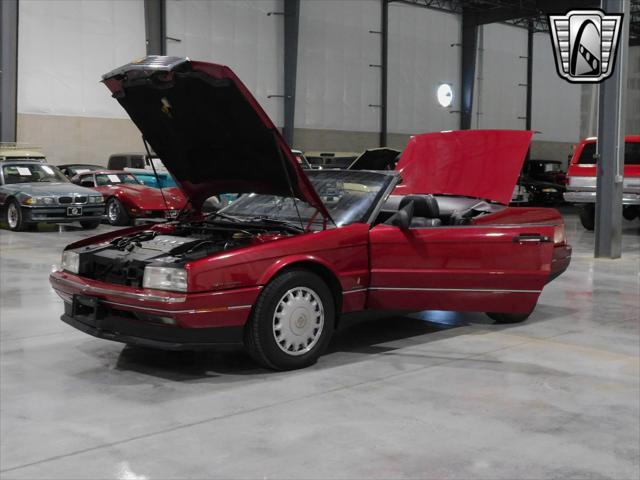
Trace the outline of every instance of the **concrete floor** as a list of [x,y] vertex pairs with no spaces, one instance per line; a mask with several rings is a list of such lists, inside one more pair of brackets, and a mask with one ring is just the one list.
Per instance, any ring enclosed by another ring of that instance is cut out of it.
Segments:
[[592,260],[593,233],[584,231],[570,214],[567,229],[575,253],[570,269],[545,290],[530,321],[516,326],[493,326],[484,315],[430,312],[408,317],[352,323],[336,335],[329,351],[313,369],[278,374],[257,368],[243,353],[172,354],[124,348],[119,344],[92,338],[58,321],[63,305],[48,285],[47,276],[64,245],[88,234],[78,230],[16,233],[1,231],[0,470],[1,478],[395,478],[640,478],[640,369],[639,222],[625,224],[623,260]]

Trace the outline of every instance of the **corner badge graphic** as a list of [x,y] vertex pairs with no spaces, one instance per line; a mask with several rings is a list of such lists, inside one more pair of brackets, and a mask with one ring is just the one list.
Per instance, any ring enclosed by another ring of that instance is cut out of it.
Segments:
[[557,71],[560,76],[571,83],[598,83],[606,79],[612,74],[615,64],[619,36],[623,14],[606,14],[600,10],[572,10],[563,15],[548,15],[549,27],[553,45]]

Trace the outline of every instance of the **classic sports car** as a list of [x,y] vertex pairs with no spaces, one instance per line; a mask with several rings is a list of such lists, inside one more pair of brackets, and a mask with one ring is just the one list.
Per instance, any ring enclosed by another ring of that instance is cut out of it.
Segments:
[[180,189],[176,187],[159,189],[144,185],[131,173],[124,171],[99,170],[97,171],[83,173],[74,177],[71,182],[99,191],[104,197],[106,201],[106,213],[108,222],[112,225],[120,226],[131,224],[134,218],[175,218],[188,201]]
[[[63,321],[91,335],[116,341],[165,349],[193,349],[224,345],[243,345],[259,363],[274,369],[301,368],[316,362],[344,313],[367,310],[443,310],[487,312],[498,322],[523,321],[532,311],[544,286],[568,267],[571,250],[565,240],[563,220],[555,210],[535,208],[517,209],[506,207],[533,133],[524,131],[461,131],[418,135],[411,139],[395,171],[303,170],[275,126],[243,84],[228,67],[173,57],[150,57],[107,74],[103,80],[162,159],[189,199],[193,208],[176,221],[112,232],[70,244],[63,252],[61,269],[50,275],[51,284],[64,302]],[[206,198],[226,191],[243,192],[243,196],[221,211],[206,216],[197,211]]]
[[57,165],[58,169],[68,178],[70,179],[77,175],[88,172],[98,170],[104,169],[104,167],[99,165],[89,164],[65,164],[61,165]]
[[4,213],[4,219],[10,230],[18,231],[25,230],[40,223],[66,223],[79,221],[83,228],[92,229],[98,227],[105,208],[103,197],[95,191],[72,184],[56,167],[31,160],[21,161],[5,161],[0,164],[0,207]]

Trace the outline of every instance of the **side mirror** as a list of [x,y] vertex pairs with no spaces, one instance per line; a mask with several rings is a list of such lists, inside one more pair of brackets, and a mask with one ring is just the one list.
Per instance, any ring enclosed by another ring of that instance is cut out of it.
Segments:
[[398,211],[393,217],[391,224],[398,227],[402,230],[407,230],[410,228],[411,222],[413,215],[414,206],[413,202],[411,202]]

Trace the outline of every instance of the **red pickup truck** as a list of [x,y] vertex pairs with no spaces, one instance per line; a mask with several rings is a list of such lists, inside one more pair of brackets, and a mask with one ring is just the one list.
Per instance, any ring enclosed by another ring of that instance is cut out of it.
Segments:
[[[567,190],[564,195],[565,201],[582,205],[580,216],[581,224],[588,230],[593,230],[595,223],[596,177],[597,168],[595,155],[596,151],[596,137],[585,138],[578,146],[571,160],[567,174],[568,180]],[[623,215],[625,219],[630,220],[640,216],[640,135],[627,135],[625,138],[623,196]]]

